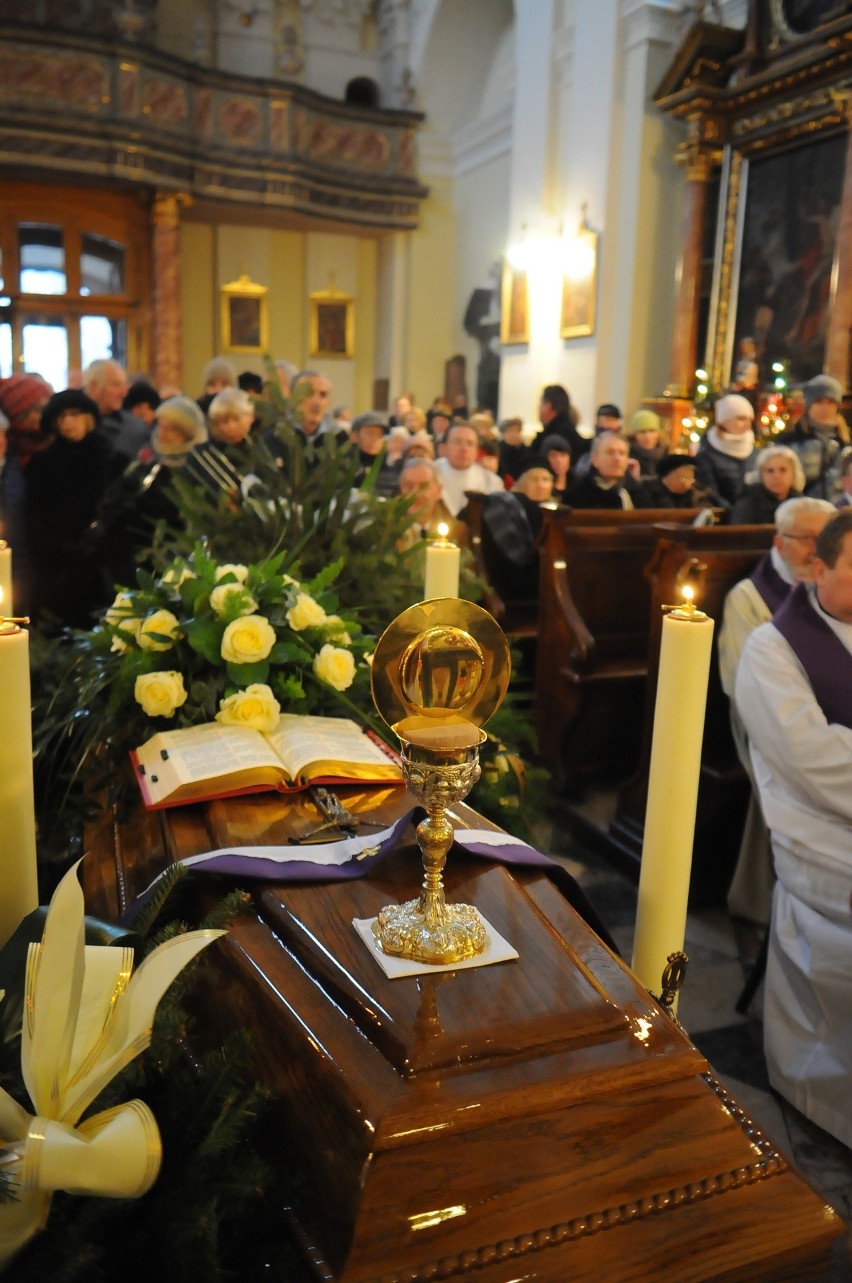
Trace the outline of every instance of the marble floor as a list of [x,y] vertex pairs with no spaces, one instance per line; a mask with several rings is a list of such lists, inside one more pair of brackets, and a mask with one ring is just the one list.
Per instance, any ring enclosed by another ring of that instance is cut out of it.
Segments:
[[[825,1283],[852,1283],[852,1153],[774,1093],[768,1082],[762,1046],[761,985],[746,1016],[737,1015],[735,1007],[763,940],[763,930],[716,909],[689,913],[685,947],[690,961],[679,1005],[679,1017],[687,1033],[734,1095],[805,1180],[837,1211],[851,1229],[836,1245],[831,1270]],[[623,958],[630,960],[637,898],[635,882],[600,853],[588,847],[559,822],[537,836],[540,847],[558,857],[579,882],[613,934]]]

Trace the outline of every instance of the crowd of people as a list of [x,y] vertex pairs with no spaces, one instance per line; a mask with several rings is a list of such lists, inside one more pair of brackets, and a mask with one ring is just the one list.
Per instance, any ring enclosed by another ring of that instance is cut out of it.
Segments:
[[[328,438],[350,451],[357,464],[355,486],[368,482],[379,496],[411,495],[415,479],[423,491],[416,506],[436,495],[420,531],[430,531],[439,518],[449,518],[464,543],[466,495],[471,491],[490,496],[483,513],[508,580],[534,581],[541,503],[561,503],[582,509],[682,508],[715,510],[734,523],[772,523],[777,506],[800,494],[846,504],[852,501],[852,451],[848,427],[840,412],[841,390],[836,380],[822,374],[805,385],[803,415],[766,449],[756,447],[753,402],[736,392],[716,402],[715,419],[693,455],[670,439],[655,411],[641,407],[625,422],[615,403],[600,404],[591,432],[583,430],[567,389],[555,383],[544,387],[539,404],[540,430],[530,442],[519,417],[496,423],[491,413],[435,398],[427,412],[417,407],[411,394],[398,395],[391,415],[369,409],[352,418],[345,406],[333,406],[327,377],[280,360],[273,365],[292,428],[304,446],[306,467],[318,467]],[[176,476],[211,493],[246,494],[259,448],[282,468],[287,455],[281,434],[258,409],[268,392],[257,373],[238,374],[229,359],[217,357],[203,371],[197,398],[176,389],[155,389],[145,377],[130,382],[116,360],[95,360],[73,387],[56,392],[35,373],[0,380],[4,464],[0,500],[5,535],[13,544],[23,607],[35,616],[84,627],[108,598],[113,582],[130,582],[158,521],[180,524]]]

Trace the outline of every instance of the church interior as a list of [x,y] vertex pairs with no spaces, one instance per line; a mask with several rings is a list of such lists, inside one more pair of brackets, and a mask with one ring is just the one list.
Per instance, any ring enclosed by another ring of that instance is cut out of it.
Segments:
[[[779,903],[800,905],[780,871],[811,839],[796,824],[776,852],[776,802],[763,796],[773,759],[745,712],[727,609],[744,581],[760,596],[746,631],[760,627],[835,568],[822,533],[852,505],[852,8],[848,0],[116,0],[0,0],[0,697],[14,730],[1,752],[0,957],[0,1271],[10,1279],[205,1278],[341,1283],[565,1283],[606,1273],[614,1280],[852,1280],[852,1043],[836,1008],[802,1005],[813,1045],[792,1100],[764,1036],[764,998],[779,973]],[[330,742],[279,778],[229,774],[183,806],[151,801],[196,725],[271,736],[279,712],[355,718],[369,733],[373,772]],[[851,997],[852,721],[824,750],[837,810],[826,822],[830,928],[842,942],[825,967]],[[491,937],[450,945],[429,914],[459,909],[452,901],[474,901]],[[207,944],[194,981],[153,1019],[170,981]],[[852,604],[831,632],[841,674],[852,650]],[[408,899],[429,946],[409,938]],[[154,758],[140,766],[141,741],[158,732]]]

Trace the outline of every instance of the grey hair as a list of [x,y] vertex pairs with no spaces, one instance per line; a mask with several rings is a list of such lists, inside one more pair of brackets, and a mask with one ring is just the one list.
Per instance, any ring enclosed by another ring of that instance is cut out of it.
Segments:
[[214,380],[223,380],[228,387],[237,387],[237,376],[233,365],[228,359],[222,356],[217,356],[208,362],[202,373],[202,387],[206,387],[208,383]]
[[124,372],[120,362],[112,358],[100,358],[91,362],[84,372],[82,381],[84,389],[91,386],[102,387],[106,372],[111,366]]
[[405,473],[410,471],[414,468],[425,467],[431,471],[434,478],[439,484],[443,484],[443,475],[436,460],[421,457],[414,457],[405,461],[400,473],[400,480]]
[[239,388],[229,387],[216,394],[208,408],[208,417],[211,421],[215,422],[232,414],[250,415],[254,418],[255,411],[253,403],[247,393]]
[[803,469],[798,454],[788,446],[780,445],[771,445],[760,452],[757,461],[757,476],[762,479],[764,467],[775,458],[782,458],[791,464],[793,475],[793,489],[800,493],[805,489],[806,481]]
[[777,507],[775,514],[775,526],[778,534],[790,534],[799,516],[809,515],[824,514],[830,517],[837,515],[837,511],[829,501],[810,497],[797,497],[786,500]]
[[622,441],[629,448],[627,440],[621,433],[613,431],[605,431],[596,436],[592,442],[590,450],[590,458],[599,453],[600,449],[607,440],[612,439]]

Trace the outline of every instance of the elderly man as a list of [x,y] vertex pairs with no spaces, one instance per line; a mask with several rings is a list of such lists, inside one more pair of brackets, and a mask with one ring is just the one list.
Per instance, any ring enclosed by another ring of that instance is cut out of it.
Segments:
[[127,376],[122,366],[113,359],[94,360],[83,375],[83,391],[97,405],[101,418],[95,432],[107,441],[111,454],[118,464],[125,466],[136,458],[139,450],[150,443],[150,429],[138,416],[123,408],[123,402],[128,390]]
[[576,508],[625,510],[648,507],[648,501],[641,483],[635,482],[629,477],[629,447],[624,438],[614,432],[604,432],[595,438],[592,444],[590,455],[591,462],[588,474],[569,483],[564,502]]
[[397,543],[398,551],[404,551],[428,538],[434,537],[439,524],[444,523],[448,527],[450,539],[461,546],[468,543],[468,530],[464,523],[456,519],[442,501],[442,483],[437,464],[433,460],[415,457],[404,462],[399,481],[399,496],[411,499],[409,510],[411,524]]
[[475,429],[465,423],[451,425],[444,437],[444,455],[436,464],[441,479],[443,502],[454,517],[458,516],[466,504],[465,491],[493,494],[503,490],[503,481],[494,473],[489,471],[478,463],[479,438]]
[[817,540],[812,584],[797,584],[771,622],[756,629],[745,646],[737,674],[736,703],[748,734],[754,772],[771,837],[777,878],[772,907],[764,1016],[764,1042],[771,1085],[821,1127],[852,1147],[852,1019],[852,671],[852,512],[841,512],[824,527]]
[[[745,644],[753,630],[770,620],[797,582],[812,580],[816,540],[823,527],[835,515],[832,506],[825,501],[801,497],[788,500],[778,507],[775,517],[776,532],[771,551],[759,561],[751,576],[739,582],[727,595],[719,638],[719,670],[722,687],[731,700],[731,726],[739,757],[754,786],[747,737],[734,700],[737,667]],[[738,860],[728,895],[728,907],[732,913],[762,924],[769,922],[774,877],[768,833],[754,793],[747,814]]]
[[[302,370],[295,375],[292,382],[289,400],[289,413],[285,422],[295,430],[296,437],[300,444],[305,447],[305,462],[310,469],[319,463],[321,456],[320,448],[324,443],[324,438],[332,437],[341,444],[347,440],[347,430],[339,428],[329,413],[331,385],[328,379],[313,370]],[[263,435],[263,441],[280,469],[287,467],[287,446],[276,425]]]
[[851,442],[849,429],[839,410],[843,390],[837,379],[823,373],[811,379],[803,388],[805,412],[791,428],[777,439],[778,444],[789,445],[799,457],[805,476],[805,494],[835,500],[840,494],[838,461],[841,450]]

